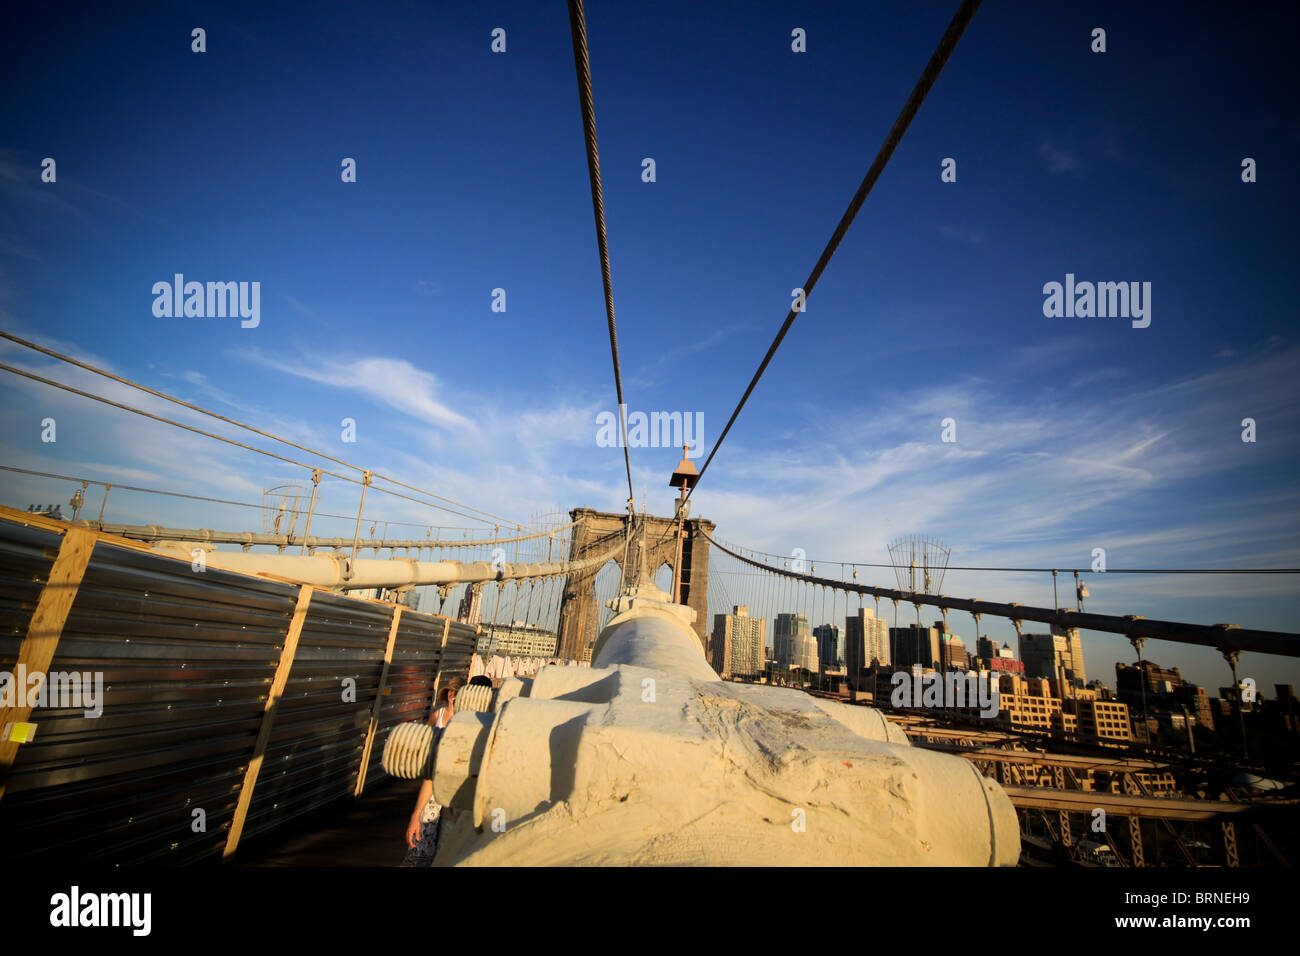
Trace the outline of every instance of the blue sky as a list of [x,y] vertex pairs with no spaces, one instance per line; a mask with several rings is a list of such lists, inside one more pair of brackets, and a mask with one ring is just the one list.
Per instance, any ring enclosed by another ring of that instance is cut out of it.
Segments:
[[[890,538],[927,531],[952,545],[954,564],[1085,567],[1101,546],[1111,567],[1300,566],[1295,316],[1296,12],[1285,6],[1242,13],[1229,5],[985,4],[969,29],[693,500],[727,540],[778,553],[882,563]],[[172,4],[123,8],[7,5],[2,35],[4,141],[0,143],[0,325],[145,383],[496,513],[522,518],[549,507],[623,508],[622,452],[596,446],[596,415],[615,404],[565,6],[548,4]],[[957,3],[591,3],[587,18],[624,381],[631,410],[701,412],[708,451],[956,8]],[[5,375],[0,444],[7,464],[244,500],[300,473]],[[1300,594],[1292,577],[1114,578],[1092,580],[1091,610],[1296,631]],[[1042,286],[1069,273],[1082,280],[1152,282],[1152,321],[1044,318]],[[198,281],[260,281],[262,322],[153,316],[151,285],[178,272]],[[247,513],[127,496],[112,499],[107,519],[243,528]],[[1050,578],[951,573],[947,593],[1048,604]],[[634,484],[654,512],[668,513],[674,448],[632,448]],[[1215,652],[1152,643],[1147,655],[1216,689],[1228,674]],[[0,360],[120,398],[120,388],[7,345]],[[4,502],[20,506],[57,497],[49,482],[3,474]],[[1295,661],[1248,655],[1242,667],[1262,684],[1300,680]],[[1089,636],[1089,672],[1110,680],[1127,643]],[[427,520],[417,506],[394,499],[367,512],[395,520]],[[352,489],[328,488],[326,507],[355,508]],[[46,414],[60,423],[56,444],[38,441]],[[357,159],[358,182],[340,182],[342,158]],[[1258,182],[1241,182],[1242,157],[1258,161]],[[207,30],[207,53],[190,52],[193,27]],[[357,443],[341,443],[342,418],[357,420]],[[792,28],[807,30],[807,53],[790,51]],[[1107,53],[1089,52],[1096,26],[1107,29]],[[57,160],[57,183],[39,181],[45,156]],[[944,157],[957,159],[957,182],[939,181]],[[1242,418],[1257,420],[1258,441],[1241,442]],[[957,442],[941,443],[941,420],[956,419]],[[490,52],[493,28],[506,29],[506,53]],[[657,182],[641,182],[642,158],[655,158]],[[506,312],[491,312],[492,289],[506,289]]]

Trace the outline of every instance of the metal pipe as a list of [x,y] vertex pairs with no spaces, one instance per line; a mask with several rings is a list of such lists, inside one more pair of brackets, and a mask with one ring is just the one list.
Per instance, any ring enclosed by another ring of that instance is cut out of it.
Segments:
[[[577,561],[533,564],[493,564],[489,562],[466,563],[450,561],[426,562],[413,559],[356,559],[334,554],[301,556],[208,550],[205,556],[207,566],[239,573],[269,575],[324,588],[347,590],[518,580],[582,571],[601,566],[618,552],[616,547],[602,554]],[[194,542],[160,544],[155,550],[167,553],[178,553],[188,561]]]
[[[202,540],[216,544],[239,544],[243,546],[262,546],[284,548],[298,543],[292,535],[255,532],[216,531],[210,529],[174,528],[151,525],[106,524],[102,522],[83,521],[79,523],[93,530],[145,542]],[[358,549],[438,549],[476,547],[525,541],[550,536],[550,532],[523,536],[468,541],[419,539],[358,539]],[[303,545],[309,548],[349,548],[353,539],[341,537],[320,537],[312,538],[304,533]]]

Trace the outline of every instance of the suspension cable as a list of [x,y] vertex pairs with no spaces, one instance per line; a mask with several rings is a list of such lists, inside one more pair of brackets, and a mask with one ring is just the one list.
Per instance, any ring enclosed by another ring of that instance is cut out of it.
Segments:
[[[364,468],[204,408],[179,398],[141,384],[26,340],[0,329],[0,337],[38,352],[189,409],[335,463],[365,473]],[[518,526],[515,522],[372,471],[372,478],[382,480],[491,518],[497,521]],[[483,519],[466,516],[479,521]]]
[[[7,465],[0,465],[0,471],[4,471],[116,489],[253,509],[263,511],[281,511],[279,506],[236,501],[227,499],[129,485],[75,476],[44,472]],[[577,523],[571,522],[549,530],[519,537],[466,540],[449,539],[444,541],[440,538],[417,539],[397,545],[401,547],[414,547],[418,541],[421,547],[434,549],[438,548],[475,546],[537,539],[559,535],[573,527]],[[428,528],[431,534],[436,529],[439,533],[444,530],[478,531],[482,529],[432,526],[425,522],[385,521],[385,525]],[[356,515],[341,515],[315,510],[315,517],[354,520]]]
[[[310,470],[318,470],[323,474],[357,485],[369,484],[368,480],[361,480],[321,468],[263,449],[192,426],[98,395],[19,369],[0,363],[0,371],[5,371],[126,411],[209,438]],[[426,501],[386,488],[376,487],[375,490],[425,506],[450,513],[486,524],[485,519]]]
[[[703,476],[792,325],[864,202],[920,107],[982,0],[964,0],[953,19],[881,147],[877,155],[803,287],[803,301],[798,310],[793,306],[722,432],[700,470],[699,479]],[[687,500],[699,482],[687,491]]]
[[[1020,567],[948,566],[946,571],[977,571],[1043,573],[1057,571],[1062,573],[1097,574],[1265,574],[1300,574],[1300,568],[1173,568],[1159,569],[1137,568],[1107,568],[1104,572],[1091,569]],[[765,559],[770,558],[779,561],[788,560],[786,556],[751,549],[710,538],[713,543]],[[894,564],[871,563],[858,561],[844,562],[825,560],[826,564],[850,564],[855,568],[862,567],[894,569]],[[807,557],[809,564],[824,560]]]
[[622,386],[604,208],[596,130],[584,9],[581,0],[569,0],[568,6],[581,111],[583,121],[587,160],[601,267],[604,296],[619,413],[620,426],[630,502],[635,497],[632,482],[626,428],[625,405]]
[[[1021,624],[1027,621],[1083,630],[1100,631],[1137,637],[1214,647],[1222,651],[1236,650],[1300,657],[1300,634],[1243,628],[1230,624],[1204,625],[1148,619],[1139,615],[1118,616],[1065,609],[1028,606],[1017,602],[1007,603],[991,602],[845,582],[772,567],[774,573],[789,581],[792,589],[796,582],[834,586],[888,599],[894,603],[896,620],[900,600],[917,606],[918,619],[921,605],[1006,618],[1014,624],[1019,635]],[[769,567],[754,559],[732,551],[701,531],[705,538],[745,564],[762,569]]]

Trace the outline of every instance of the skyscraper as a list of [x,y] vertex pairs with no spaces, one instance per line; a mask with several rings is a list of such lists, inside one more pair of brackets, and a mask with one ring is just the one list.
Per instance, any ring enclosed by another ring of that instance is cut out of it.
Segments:
[[906,669],[918,664],[924,667],[937,667],[941,666],[940,632],[936,627],[906,626],[889,629],[892,665],[900,669]]
[[841,631],[838,626],[831,624],[823,624],[813,629],[813,634],[816,640],[820,665],[825,668],[837,668],[843,663],[843,645]]
[[846,617],[844,652],[844,659],[850,680],[855,679],[860,671],[875,662],[887,667],[891,661],[889,631],[886,619],[876,617],[873,610],[865,607],[859,609],[854,615]]
[[1087,681],[1085,666],[1080,633],[1077,627],[1060,628],[1059,626],[1052,626],[1052,634],[1064,638],[1068,652],[1067,673],[1067,680],[1077,682],[1077,686],[1086,687]]
[[1051,634],[1023,635],[1021,640],[1022,656],[1027,676],[1058,680],[1063,676],[1068,685],[1081,688],[1085,687],[1087,682],[1080,636],[1077,628],[1058,629],[1054,625]]
[[754,676],[763,672],[765,664],[765,637],[766,619],[749,617],[747,606],[734,606],[732,614],[715,614],[711,648],[712,664],[720,676]]
[[961,638],[955,634],[946,634],[940,645],[942,670],[968,670],[970,663],[970,655]]
[[817,645],[810,632],[806,615],[792,613],[779,613],[776,618],[774,630],[775,657],[779,667],[786,669],[800,668],[814,672],[818,670]]

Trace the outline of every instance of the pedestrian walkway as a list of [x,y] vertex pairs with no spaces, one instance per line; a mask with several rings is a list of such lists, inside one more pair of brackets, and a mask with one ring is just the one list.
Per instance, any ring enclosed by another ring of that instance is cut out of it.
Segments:
[[285,825],[274,832],[245,842],[233,862],[238,866],[275,867],[352,866],[381,867],[398,866],[406,851],[403,835],[421,782],[395,780],[379,784],[356,800],[347,798],[308,816],[299,823]]

